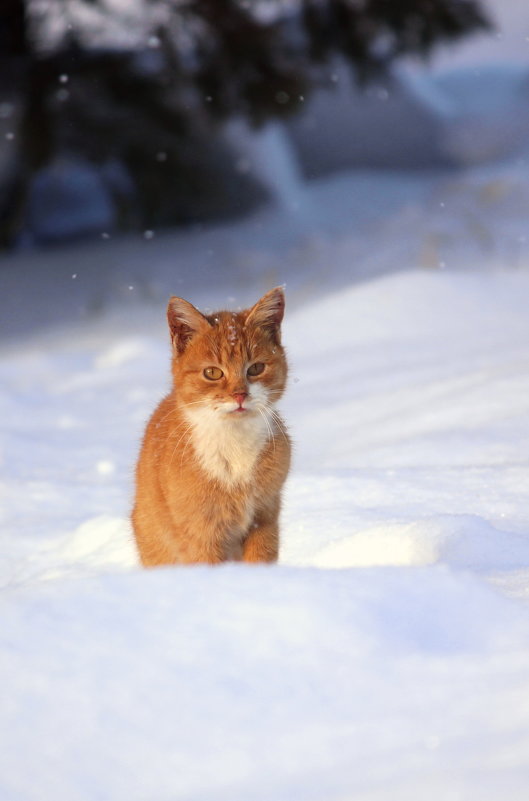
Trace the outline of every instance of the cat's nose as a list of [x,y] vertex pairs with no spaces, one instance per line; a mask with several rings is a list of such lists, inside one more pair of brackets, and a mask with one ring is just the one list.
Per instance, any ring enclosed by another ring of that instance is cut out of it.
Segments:
[[234,400],[238,403],[239,407],[242,407],[243,403],[246,398],[248,393],[244,392],[238,392],[233,394],[233,396]]

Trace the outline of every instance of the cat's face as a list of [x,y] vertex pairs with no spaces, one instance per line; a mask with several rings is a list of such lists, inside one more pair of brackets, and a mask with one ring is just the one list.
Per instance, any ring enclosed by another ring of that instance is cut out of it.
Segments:
[[287,373],[286,359],[280,340],[280,328],[284,307],[284,297],[282,289],[275,289],[266,295],[251,309],[236,313],[224,311],[205,316],[187,302],[179,298],[171,298],[168,309],[168,317],[173,345],[173,373],[175,387],[179,402],[191,413],[206,411],[210,414],[234,421],[265,414],[270,411],[284,391]]

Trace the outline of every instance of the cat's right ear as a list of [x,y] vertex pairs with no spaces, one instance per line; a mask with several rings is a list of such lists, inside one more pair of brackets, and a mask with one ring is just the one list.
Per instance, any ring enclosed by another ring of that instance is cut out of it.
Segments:
[[167,316],[174,353],[179,354],[183,353],[189,342],[199,331],[203,331],[210,327],[208,320],[189,302],[179,297],[174,296],[170,298],[167,310]]

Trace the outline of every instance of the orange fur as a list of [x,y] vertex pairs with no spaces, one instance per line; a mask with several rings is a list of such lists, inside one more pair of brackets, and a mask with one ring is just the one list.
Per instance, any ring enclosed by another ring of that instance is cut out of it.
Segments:
[[250,309],[236,313],[223,311],[206,317],[185,300],[173,296],[168,305],[168,319],[173,347],[172,369],[173,388],[156,409],[147,426],[136,470],[136,494],[132,523],[141,561],[146,566],[180,563],[217,563],[232,559],[254,562],[272,562],[277,559],[279,543],[278,521],[281,492],[290,464],[290,442],[283,422],[273,407],[285,389],[287,365],[280,339],[280,328],[284,307],[284,292],[279,287],[268,293]]

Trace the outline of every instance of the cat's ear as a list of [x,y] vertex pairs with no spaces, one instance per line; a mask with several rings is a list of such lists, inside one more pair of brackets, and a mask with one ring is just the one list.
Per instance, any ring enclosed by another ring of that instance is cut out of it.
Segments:
[[170,298],[167,310],[167,316],[173,348],[176,354],[181,354],[185,349],[189,341],[200,331],[206,330],[210,325],[206,317],[199,312],[190,302],[178,297],[174,296]]
[[285,297],[283,287],[277,287],[263,296],[251,309],[248,314],[245,325],[258,327],[262,328],[268,332],[275,343],[280,344],[280,327],[284,315],[285,303]]

